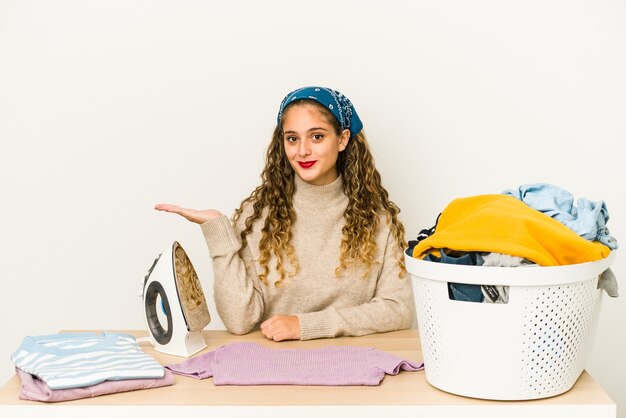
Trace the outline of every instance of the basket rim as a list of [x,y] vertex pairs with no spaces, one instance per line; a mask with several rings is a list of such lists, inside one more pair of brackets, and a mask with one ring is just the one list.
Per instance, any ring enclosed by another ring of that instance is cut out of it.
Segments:
[[516,267],[491,267],[449,264],[426,261],[416,258],[404,253],[406,270],[416,279],[420,279],[468,284],[485,285],[524,286],[549,286],[571,284],[596,279],[598,275],[610,267],[617,255],[614,249],[606,258],[591,262],[559,266],[539,266],[535,265]]

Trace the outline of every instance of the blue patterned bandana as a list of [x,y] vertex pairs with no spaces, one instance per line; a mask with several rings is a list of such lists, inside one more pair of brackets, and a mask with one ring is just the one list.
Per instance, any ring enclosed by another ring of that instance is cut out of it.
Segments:
[[329,88],[319,87],[303,87],[288,94],[281,103],[277,118],[277,123],[280,124],[282,115],[286,107],[294,101],[305,99],[309,99],[317,101],[329,110],[335,117],[339,123],[341,130],[348,129],[350,130],[351,137],[362,131],[363,125],[355,109],[349,99],[339,92]]

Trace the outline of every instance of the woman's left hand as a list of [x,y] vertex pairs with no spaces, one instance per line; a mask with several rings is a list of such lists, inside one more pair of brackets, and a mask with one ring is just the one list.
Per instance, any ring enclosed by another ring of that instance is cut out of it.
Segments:
[[293,315],[275,315],[262,323],[260,327],[262,333],[266,338],[274,341],[293,340],[299,340],[301,337],[301,331],[298,317]]

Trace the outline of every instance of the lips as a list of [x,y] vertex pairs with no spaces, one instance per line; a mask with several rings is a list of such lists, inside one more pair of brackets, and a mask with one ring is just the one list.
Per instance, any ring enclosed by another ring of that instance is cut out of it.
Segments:
[[311,161],[298,161],[298,164],[303,168],[309,168],[313,166],[317,161],[318,160],[315,160]]

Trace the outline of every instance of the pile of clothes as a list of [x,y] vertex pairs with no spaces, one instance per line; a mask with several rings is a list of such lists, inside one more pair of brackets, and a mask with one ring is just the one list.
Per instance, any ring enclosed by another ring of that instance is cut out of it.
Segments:
[[131,335],[120,333],[103,333],[81,332],[26,337],[11,357],[21,382],[20,399],[48,402],[57,402],[98,396],[107,394],[172,385],[175,380],[174,376],[152,357],[142,351],[136,339]]
[[[428,261],[462,265],[511,267],[522,266],[558,266],[595,261],[605,258],[618,247],[616,239],[610,235],[607,225],[609,214],[604,201],[592,202],[586,199],[579,199],[576,206],[572,194],[558,187],[547,184],[530,184],[498,194],[481,195],[457,199],[451,202],[439,216],[435,226],[421,231],[416,240],[409,242],[408,255]],[[448,283],[450,299],[474,302],[495,303],[508,303],[508,286],[497,286]],[[607,269],[601,276],[600,283],[610,296],[617,297],[617,283],[611,270]]]

